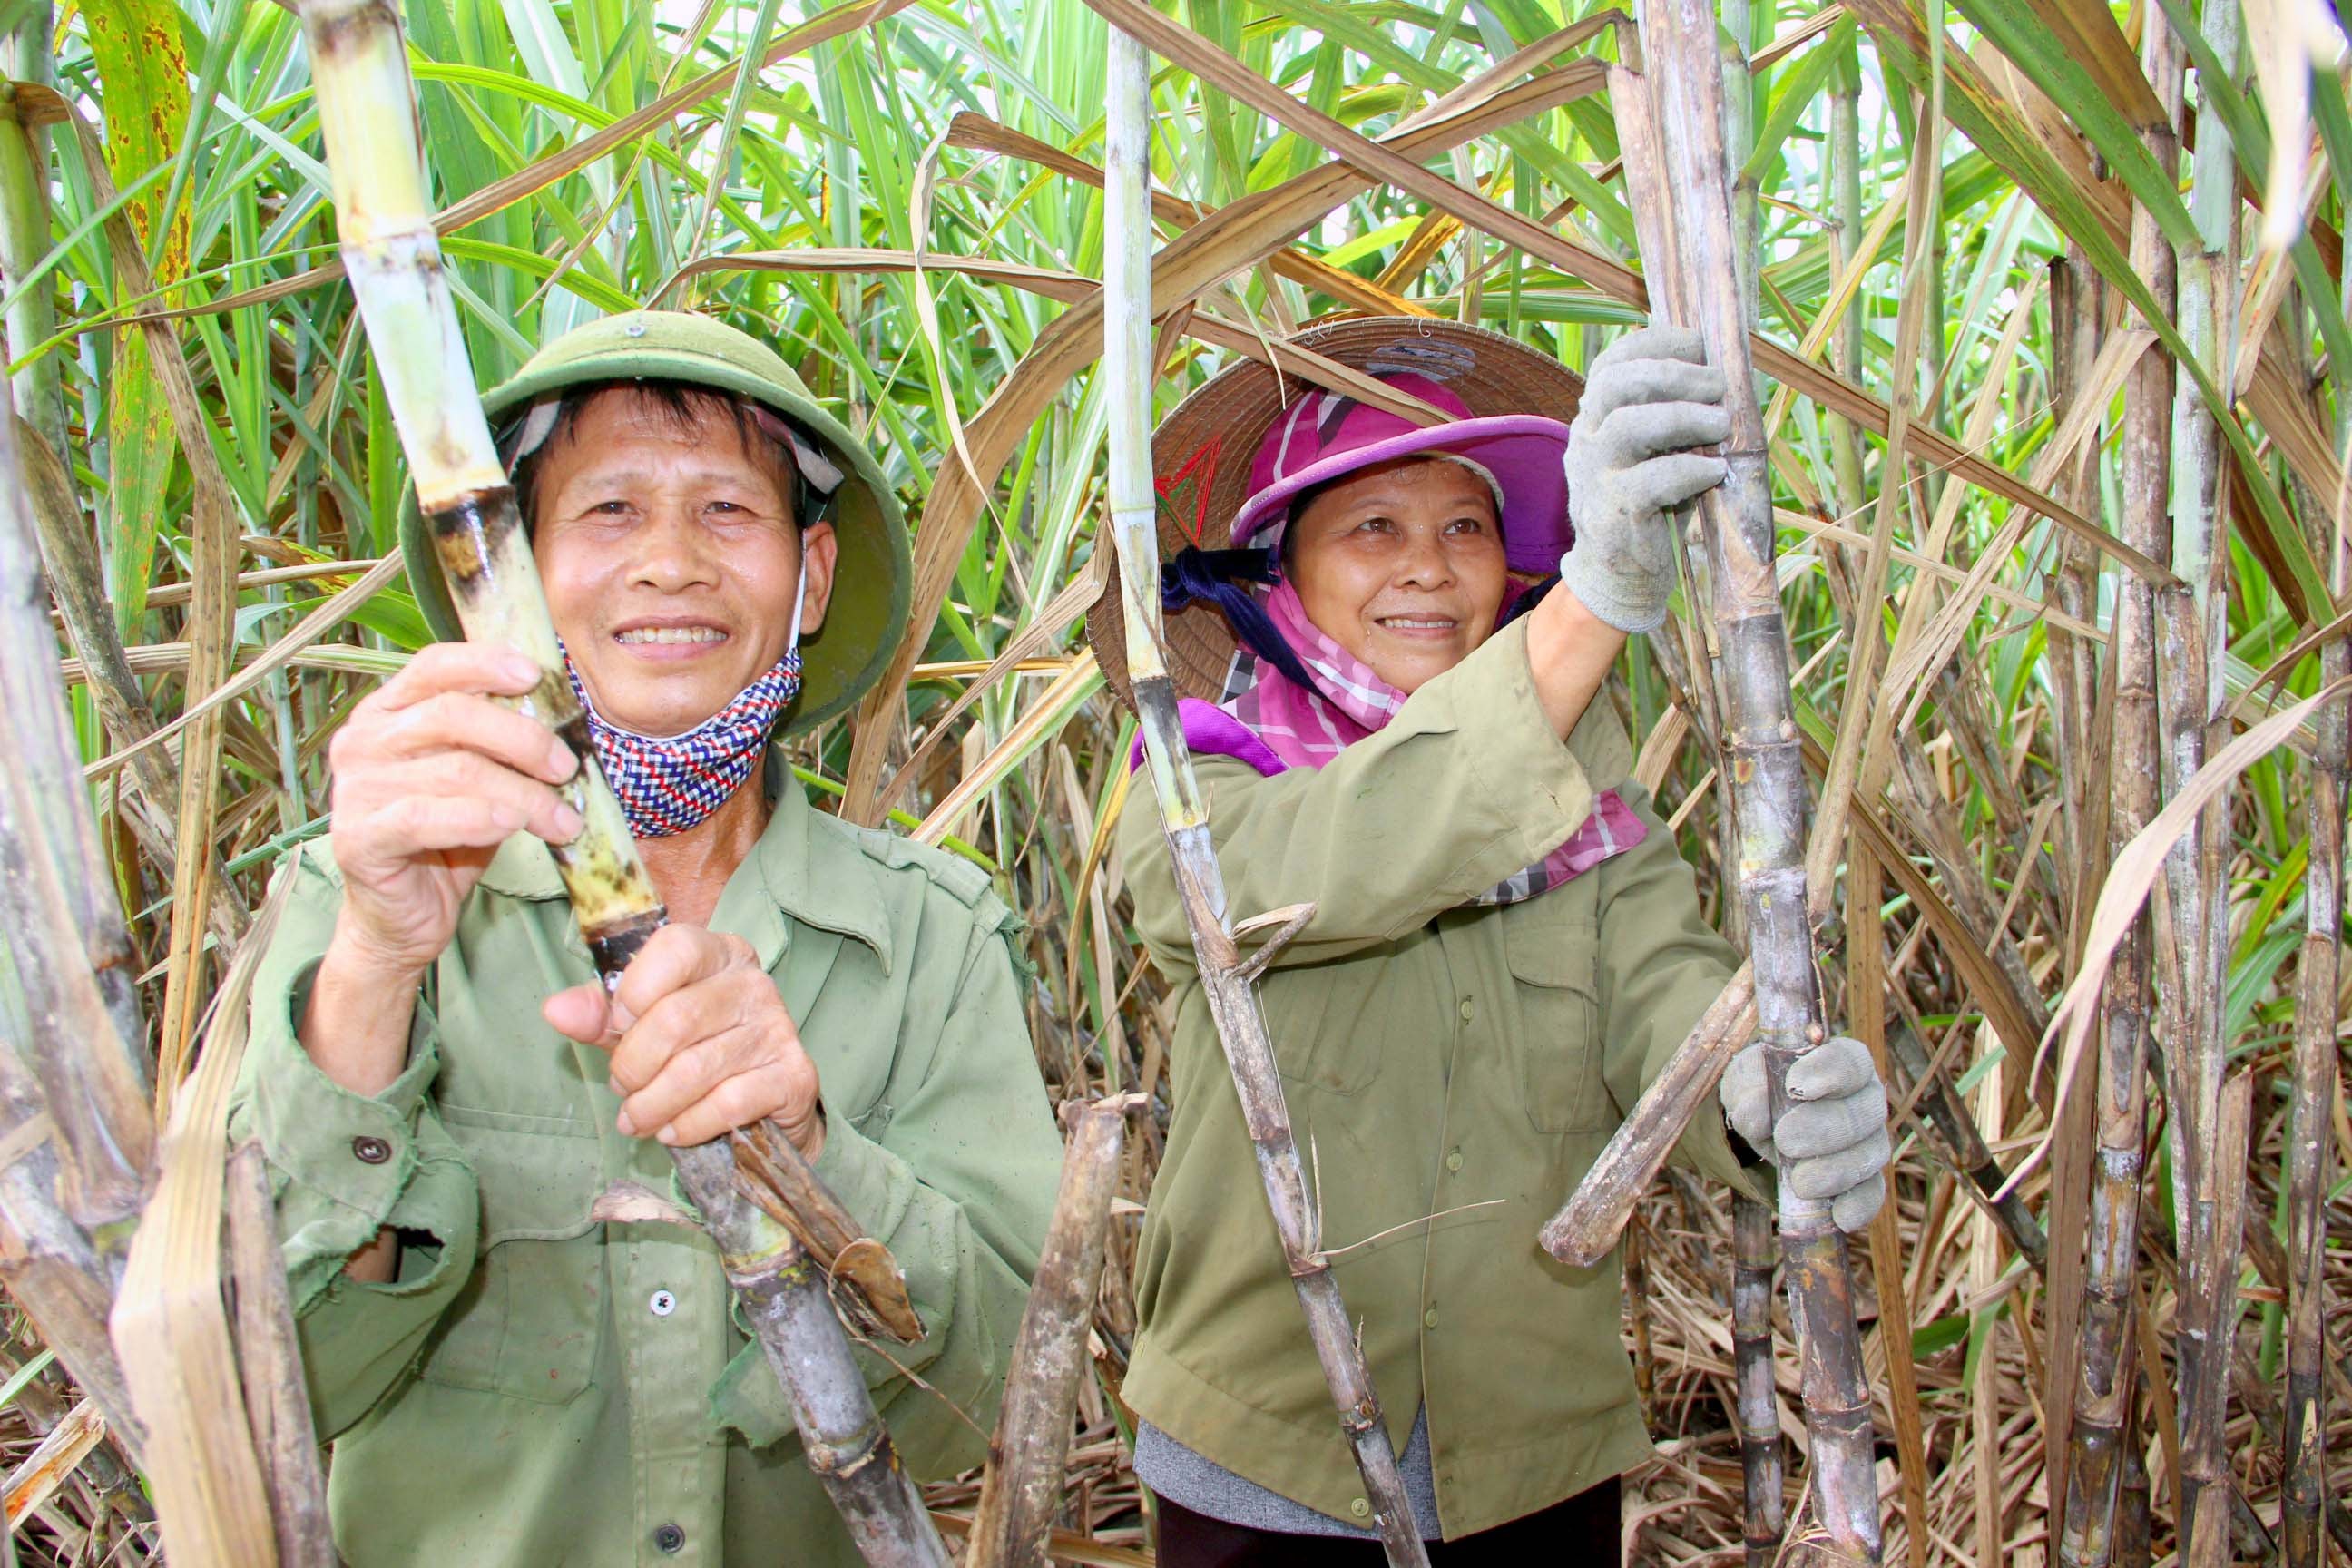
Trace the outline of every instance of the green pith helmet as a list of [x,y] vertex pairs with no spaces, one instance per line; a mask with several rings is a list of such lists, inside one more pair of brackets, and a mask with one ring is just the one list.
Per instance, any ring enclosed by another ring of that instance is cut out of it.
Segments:
[[[494,429],[520,405],[565,387],[622,380],[665,379],[751,398],[785,415],[815,437],[845,476],[825,511],[838,540],[838,563],[824,626],[803,637],[803,687],[780,727],[780,733],[798,733],[847,710],[875,683],[908,626],[912,572],[902,511],[874,456],[815,400],[779,354],[748,334],[707,317],[686,312],[640,310],[584,323],[541,349],[512,379],[485,395],[483,404]],[[412,490],[404,499],[398,531],[410,584],[428,626],[443,640],[463,637]]]

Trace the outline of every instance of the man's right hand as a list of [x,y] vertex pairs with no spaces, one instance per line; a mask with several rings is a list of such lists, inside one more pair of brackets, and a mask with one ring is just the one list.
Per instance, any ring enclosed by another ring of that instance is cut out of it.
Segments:
[[363,975],[381,985],[412,985],[452,939],[460,906],[501,842],[525,829],[554,845],[570,841],[581,829],[581,818],[551,787],[572,777],[578,762],[550,729],[492,699],[527,694],[540,679],[537,666],[520,652],[458,641],[428,647],[356,709],[331,742],[332,851],[344,882],[331,958],[341,979]]

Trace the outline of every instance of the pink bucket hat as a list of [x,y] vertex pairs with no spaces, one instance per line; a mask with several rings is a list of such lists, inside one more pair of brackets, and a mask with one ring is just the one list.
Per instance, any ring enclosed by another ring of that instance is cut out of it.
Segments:
[[[1326,387],[1296,361],[1283,374],[1255,357],[1232,363],[1189,395],[1154,429],[1152,449],[1167,658],[1178,695],[1217,701],[1241,638],[1232,615],[1236,595],[1272,579],[1276,564],[1270,551],[1300,491],[1392,458],[1423,455],[1459,462],[1485,478],[1498,496],[1507,563],[1521,584],[1552,574],[1570,540],[1561,460],[1584,383],[1549,353],[1482,328],[1431,318],[1349,317],[1307,325],[1287,342],[1424,402],[1442,417],[1427,426]],[[1088,610],[1087,638],[1115,693],[1129,703],[1120,593],[1114,583]]]
[[1475,417],[1460,396],[1444,384],[1412,371],[1378,374],[1383,384],[1433,405],[1453,417],[1449,423],[1423,426],[1333,390],[1305,389],[1265,434],[1252,467],[1249,494],[1234,518],[1231,536],[1234,546],[1276,543],[1294,497],[1358,470],[1402,458],[1419,456],[1454,461],[1481,477],[1495,493],[1508,565],[1517,573],[1549,574],[1570,542],[1562,461],[1570,429],[1560,420],[1529,413]]

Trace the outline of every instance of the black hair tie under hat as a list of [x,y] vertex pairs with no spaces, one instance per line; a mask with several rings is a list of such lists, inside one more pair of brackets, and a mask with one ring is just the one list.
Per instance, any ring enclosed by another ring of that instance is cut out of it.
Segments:
[[1265,610],[1244,583],[1272,584],[1280,580],[1275,552],[1262,548],[1207,550],[1187,545],[1162,566],[1160,584],[1162,608],[1171,613],[1196,602],[1213,604],[1221,610],[1242,645],[1301,689],[1313,690],[1313,682],[1297,654],[1275,626]]

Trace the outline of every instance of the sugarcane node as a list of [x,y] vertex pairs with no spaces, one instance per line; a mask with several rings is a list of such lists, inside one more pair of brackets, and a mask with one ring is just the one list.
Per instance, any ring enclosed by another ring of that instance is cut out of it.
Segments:
[[630,914],[591,930],[583,922],[583,935],[596,970],[611,984],[614,984],[641,950],[667,922],[667,911],[657,904],[651,910]]
[[330,56],[363,47],[370,35],[381,27],[398,31],[398,14],[389,0],[307,0],[298,7],[313,56]]

